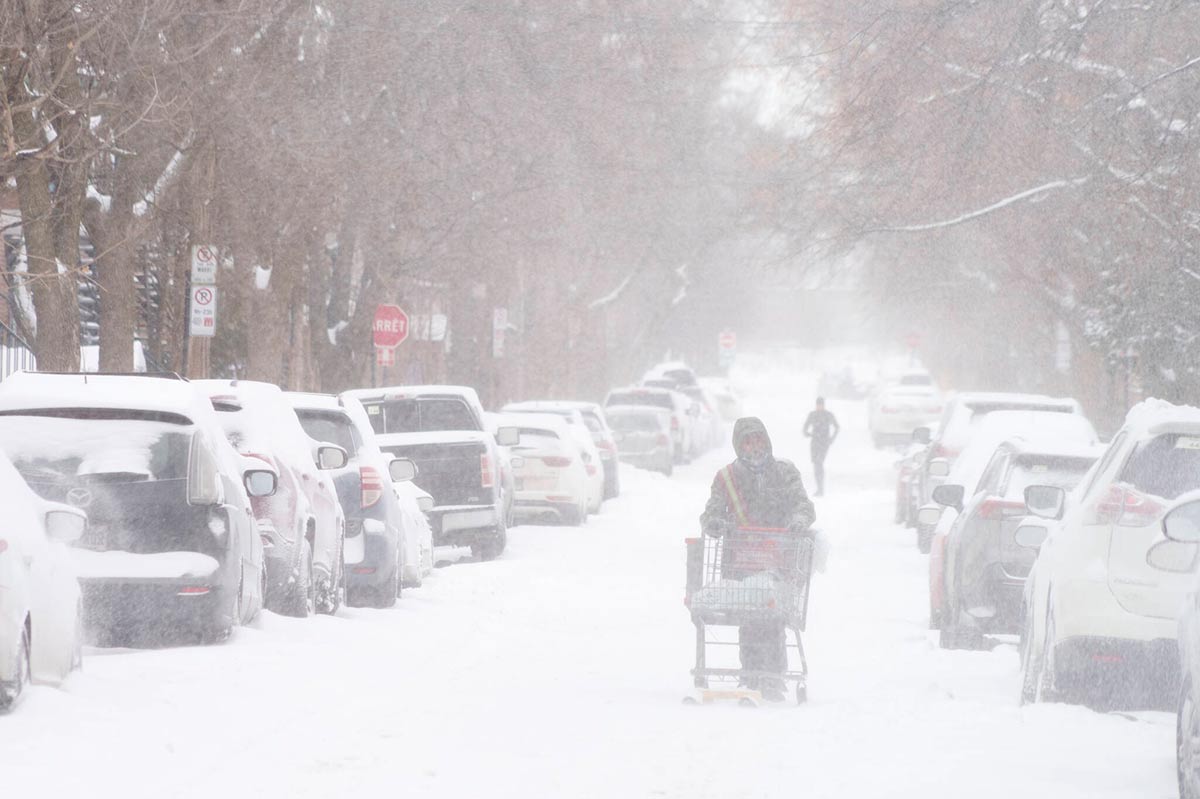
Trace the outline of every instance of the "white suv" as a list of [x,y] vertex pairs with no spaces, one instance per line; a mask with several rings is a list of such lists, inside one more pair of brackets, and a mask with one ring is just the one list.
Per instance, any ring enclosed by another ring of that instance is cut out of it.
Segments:
[[[1080,699],[1086,686],[1097,699],[1172,683],[1177,672],[1176,619],[1192,580],[1187,574],[1163,570],[1150,564],[1165,556],[1192,561],[1196,549],[1171,542],[1165,549],[1161,521],[1173,500],[1200,487],[1200,411],[1152,399],[1134,408],[1103,456],[1068,497],[1062,490],[1037,485],[1026,490],[1028,508],[1043,518],[1026,522],[1016,531],[1019,544],[1042,547],[1026,583],[1024,629],[1022,635],[1023,701],[1043,701]],[[1172,555],[1171,546],[1184,548]]]

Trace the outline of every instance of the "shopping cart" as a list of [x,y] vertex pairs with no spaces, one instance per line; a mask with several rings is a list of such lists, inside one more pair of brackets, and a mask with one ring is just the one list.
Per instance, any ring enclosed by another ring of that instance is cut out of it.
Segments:
[[[710,682],[721,684],[755,684],[762,680],[783,678],[784,682],[794,682],[797,704],[807,701],[807,665],[801,635],[805,628],[813,560],[815,531],[799,534],[776,528],[741,528],[722,537],[687,538],[687,584],[685,601],[696,629],[695,667],[691,671],[698,694],[684,701],[706,702],[729,698],[747,705],[758,705],[763,699],[759,690],[740,687],[710,688]],[[785,652],[796,652],[798,669],[792,669],[790,656],[788,668],[782,674],[713,667],[706,665],[709,646],[738,646],[737,641],[719,640],[709,635],[709,627],[732,627],[765,622],[782,622],[785,630]],[[786,630],[793,632],[794,644],[786,642]]]

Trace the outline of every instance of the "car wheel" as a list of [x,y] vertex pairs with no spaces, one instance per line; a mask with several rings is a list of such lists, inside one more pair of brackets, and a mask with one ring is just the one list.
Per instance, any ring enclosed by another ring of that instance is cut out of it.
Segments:
[[1197,707],[1190,680],[1185,680],[1181,690],[1177,718],[1177,774],[1180,799],[1200,799],[1200,711]]
[[280,608],[281,614],[302,618],[309,616],[314,610],[315,592],[311,545],[305,537],[301,537],[299,562],[292,577],[290,585],[285,588],[286,594]]
[[334,572],[317,598],[317,612],[326,615],[333,615],[339,610],[344,601],[346,588],[344,561],[344,543],[340,541],[334,563]]
[[395,565],[389,578],[384,585],[379,591],[376,606],[380,608],[389,608],[395,605],[401,589],[400,580],[400,567],[398,561]]
[[25,687],[30,682],[30,642],[28,626],[23,626],[16,656],[15,679],[10,683],[0,684],[0,710],[6,710],[12,707],[19,699]]

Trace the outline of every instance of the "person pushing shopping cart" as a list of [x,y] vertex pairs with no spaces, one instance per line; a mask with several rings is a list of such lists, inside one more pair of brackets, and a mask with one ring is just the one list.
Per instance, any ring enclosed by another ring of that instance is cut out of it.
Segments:
[[[702,538],[688,540],[688,601],[697,630],[697,664],[693,671],[697,687],[706,688],[710,677],[737,678],[739,687],[752,690],[771,702],[784,699],[785,678],[797,681],[797,701],[804,701],[806,669],[800,635],[805,623],[808,587],[813,562],[815,509],[805,490],[799,470],[789,461],[775,458],[766,426],[755,417],[737,419],[732,433],[736,460],[720,470],[713,480],[710,497],[700,518]],[[711,669],[706,667],[706,627],[710,625],[737,625],[741,670]],[[786,629],[793,629],[802,667],[796,672],[788,672]]]

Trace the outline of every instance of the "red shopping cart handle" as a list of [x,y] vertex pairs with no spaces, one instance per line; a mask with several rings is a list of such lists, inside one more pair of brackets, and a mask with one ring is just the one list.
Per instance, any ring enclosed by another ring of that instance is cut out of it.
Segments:
[[778,527],[739,527],[735,529],[738,532],[769,533],[784,533],[788,532],[788,528]]

